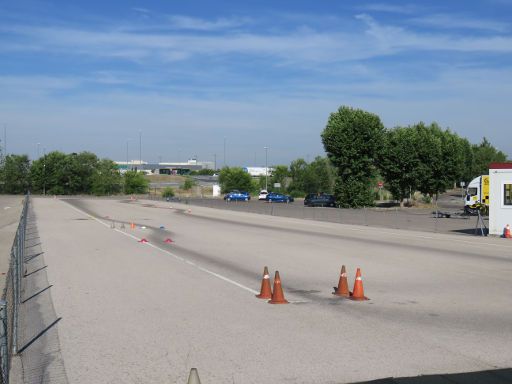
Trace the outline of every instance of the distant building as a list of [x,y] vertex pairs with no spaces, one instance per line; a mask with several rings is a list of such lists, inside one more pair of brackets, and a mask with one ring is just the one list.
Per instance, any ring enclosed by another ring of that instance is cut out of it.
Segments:
[[274,170],[274,168],[268,167],[269,168],[261,167],[244,167],[243,170],[248,173],[253,177],[264,176],[266,175],[271,176]]
[[142,171],[151,174],[177,174],[181,175],[190,173],[192,171],[198,171],[204,169],[214,169],[214,162],[200,162],[195,159],[191,159],[186,162],[172,162],[150,163],[137,160],[133,160],[128,162],[124,161],[116,161],[117,166],[122,173],[131,170]]

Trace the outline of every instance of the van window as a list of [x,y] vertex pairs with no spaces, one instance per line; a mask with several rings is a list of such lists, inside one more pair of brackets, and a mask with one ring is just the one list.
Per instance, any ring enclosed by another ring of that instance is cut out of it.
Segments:
[[478,188],[468,188],[468,194],[471,196],[476,196],[478,191]]
[[504,184],[504,205],[507,205],[512,206],[512,184]]

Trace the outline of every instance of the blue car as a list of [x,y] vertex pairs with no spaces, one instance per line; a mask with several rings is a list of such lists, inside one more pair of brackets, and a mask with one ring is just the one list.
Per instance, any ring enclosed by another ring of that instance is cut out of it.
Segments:
[[248,192],[247,192],[235,190],[228,193],[224,196],[224,200],[229,201],[248,201],[250,200],[250,196]]
[[268,202],[278,202],[289,203],[294,201],[294,198],[290,196],[278,193],[276,193],[270,192],[272,193],[268,193],[265,199]]

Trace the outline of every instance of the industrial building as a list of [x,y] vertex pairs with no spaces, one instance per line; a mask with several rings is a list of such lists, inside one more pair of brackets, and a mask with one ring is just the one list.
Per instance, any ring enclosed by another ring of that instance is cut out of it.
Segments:
[[121,172],[125,172],[129,170],[135,170],[144,172],[150,174],[177,174],[182,175],[190,173],[192,171],[197,171],[205,169],[214,169],[214,162],[200,162],[195,159],[191,159],[186,162],[170,162],[152,163],[136,160],[132,160],[128,162],[124,161],[116,161],[117,166]]

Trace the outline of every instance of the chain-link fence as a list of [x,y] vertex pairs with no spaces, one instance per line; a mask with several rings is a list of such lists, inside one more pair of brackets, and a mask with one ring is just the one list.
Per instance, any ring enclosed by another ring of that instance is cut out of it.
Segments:
[[[323,221],[344,224],[368,226],[383,228],[412,230],[428,232],[472,234],[480,235],[488,233],[486,228],[482,228],[476,217],[465,214],[462,208],[442,208],[434,206],[427,208],[401,208],[397,206],[385,207],[365,207],[358,209],[352,209],[312,207],[304,206],[302,200],[298,200],[292,203],[269,203],[262,201],[234,201],[228,202],[221,199],[209,198],[183,198],[170,200],[192,205],[235,211],[269,215],[300,219]],[[162,200],[162,197],[150,196],[154,200]],[[485,217],[482,222],[487,225],[487,218]]]
[[18,346],[17,342],[18,338],[18,325],[19,307],[21,303],[21,281],[23,274],[23,263],[25,252],[25,242],[29,196],[27,195],[24,200],[21,216],[10,253],[10,265],[2,298],[0,302],[0,359],[1,373],[0,382],[3,384],[9,383],[9,373],[11,358],[12,355],[17,353]]

